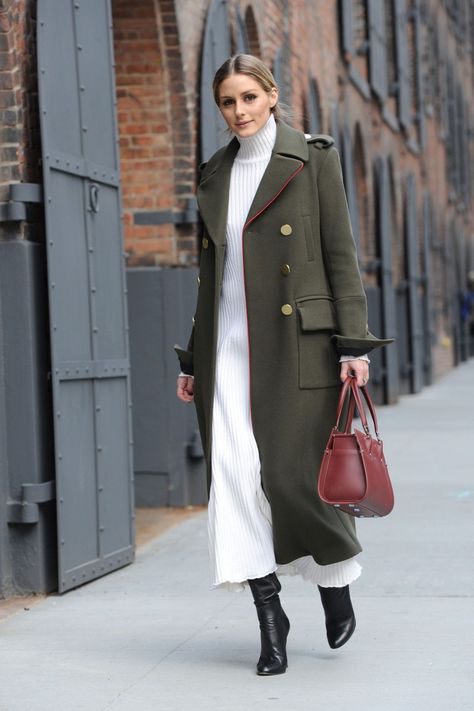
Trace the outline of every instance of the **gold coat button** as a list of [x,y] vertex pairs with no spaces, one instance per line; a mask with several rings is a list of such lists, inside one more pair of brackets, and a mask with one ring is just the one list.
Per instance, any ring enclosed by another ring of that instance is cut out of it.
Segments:
[[209,243],[207,238],[205,236],[202,241],[202,247],[205,249],[207,249]]
[[200,285],[200,278],[201,277],[197,276],[197,284]]
[[192,317],[192,322],[194,326],[195,323],[195,317]]
[[290,265],[286,264],[283,264],[281,267],[281,272],[283,275],[287,275],[289,274],[291,270]]
[[292,233],[292,229],[291,225],[287,224],[285,224],[281,226],[280,231],[282,235],[287,236],[291,235]]
[[289,304],[283,304],[281,308],[281,313],[282,311],[283,315],[288,316],[292,314],[293,310],[291,305]]

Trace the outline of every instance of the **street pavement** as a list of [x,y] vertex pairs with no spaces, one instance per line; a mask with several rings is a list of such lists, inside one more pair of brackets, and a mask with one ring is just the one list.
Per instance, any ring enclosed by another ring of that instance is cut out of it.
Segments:
[[207,554],[206,512],[196,515],[139,548],[133,564],[61,596],[53,595],[0,621],[0,711],[222,711],[287,711],[325,709],[333,711],[474,711],[473,641],[474,637],[474,417],[474,362],[473,358],[418,394],[401,398],[397,406],[379,408],[379,419],[396,496],[396,508],[386,519],[359,521],[358,530],[364,550],[360,557],[364,573],[351,587],[358,627],[350,642],[338,651],[329,650],[325,637],[323,614],[317,589],[300,579],[282,577],[282,600],[292,625],[288,642],[289,667],[285,675],[264,678],[254,674],[260,639],[250,592],[234,593],[210,589]]

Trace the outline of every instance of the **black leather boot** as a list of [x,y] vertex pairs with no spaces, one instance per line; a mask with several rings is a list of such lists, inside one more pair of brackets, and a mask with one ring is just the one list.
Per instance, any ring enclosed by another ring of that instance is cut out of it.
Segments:
[[273,675],[285,673],[287,666],[286,642],[290,626],[289,621],[281,605],[278,593],[281,589],[281,585],[275,573],[271,573],[265,577],[248,580],[256,608],[261,632],[261,652],[257,667],[257,675]]
[[325,614],[327,637],[329,645],[333,650],[344,645],[352,635],[356,626],[356,621],[350,597],[349,585],[342,587],[324,587],[318,586]]

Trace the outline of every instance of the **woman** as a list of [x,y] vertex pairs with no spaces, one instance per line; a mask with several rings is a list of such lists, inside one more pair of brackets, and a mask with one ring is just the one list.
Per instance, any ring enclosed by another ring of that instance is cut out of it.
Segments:
[[354,556],[361,550],[352,518],[319,500],[316,489],[316,475],[335,415],[340,382],[352,371],[361,385],[368,381],[368,351],[391,341],[377,339],[368,331],[365,295],[360,278],[337,150],[330,135],[308,136],[282,122],[275,79],[264,63],[250,55],[234,55],[221,66],[214,77],[214,98],[234,138],[202,165],[197,197],[204,227],[195,323],[186,349],[175,346],[181,366],[176,395],[185,402],[195,401],[207,465],[209,504],[209,545],[214,585],[238,590],[249,584],[260,621],[262,649],[256,672],[261,675],[280,674],[287,669],[286,640],[290,626],[279,599],[280,584],[276,573],[298,574],[318,585],[325,614],[328,642],[333,649],[342,646],[354,632],[355,620],[348,585],[359,576],[361,568]]

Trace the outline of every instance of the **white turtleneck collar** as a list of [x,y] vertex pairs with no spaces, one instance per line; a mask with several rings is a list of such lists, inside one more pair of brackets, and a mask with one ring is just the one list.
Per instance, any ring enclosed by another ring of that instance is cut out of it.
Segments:
[[253,161],[269,157],[272,151],[276,138],[277,127],[273,113],[271,113],[265,125],[254,134],[247,137],[243,137],[237,136],[240,146],[238,153],[236,155],[235,160],[242,161]]

